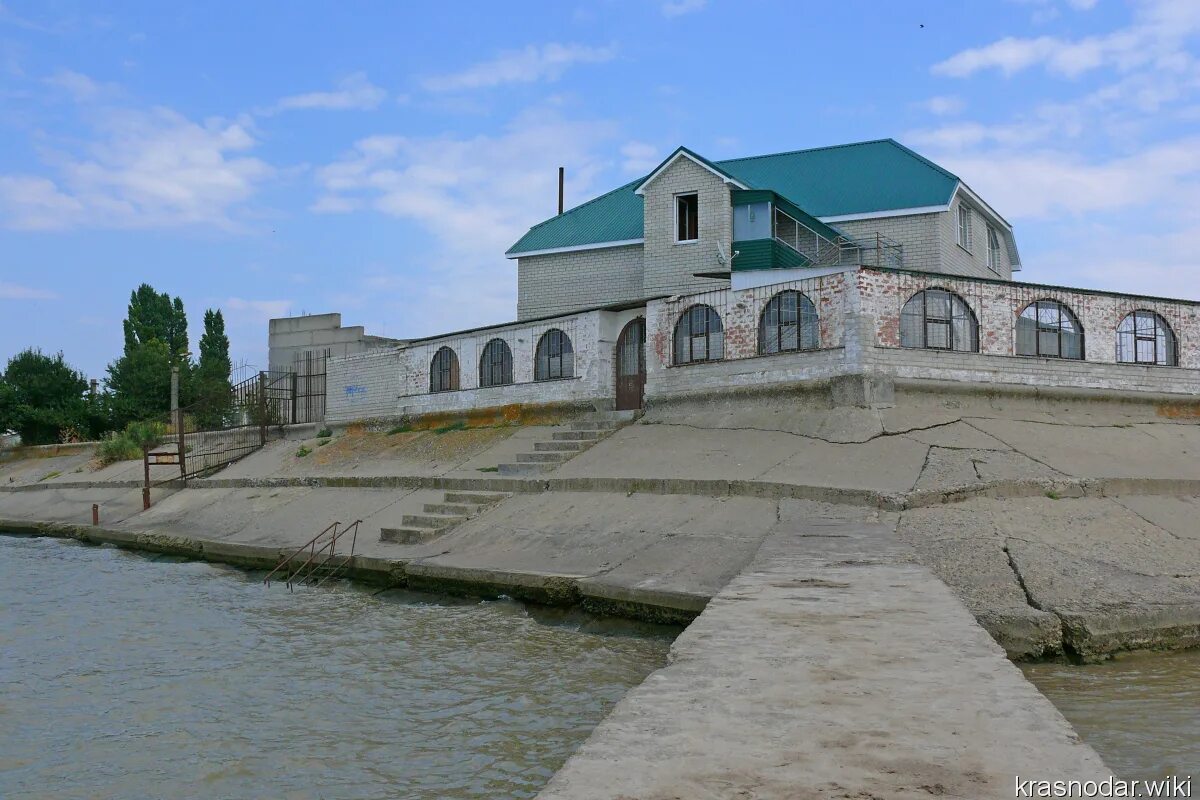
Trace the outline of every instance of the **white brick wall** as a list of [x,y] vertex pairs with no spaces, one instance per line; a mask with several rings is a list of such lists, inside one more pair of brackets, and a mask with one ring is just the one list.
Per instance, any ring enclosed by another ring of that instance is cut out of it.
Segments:
[[643,274],[642,245],[625,246],[518,258],[518,295],[517,320],[568,313],[582,309],[636,300],[642,298]]
[[[681,157],[644,187],[644,265],[643,296],[696,292],[729,286],[729,280],[692,277],[694,273],[727,270],[717,259],[718,241],[728,254],[732,238],[732,210],[729,188],[720,177],[689,159]],[[681,244],[676,242],[675,205],[677,194],[698,193],[699,227],[699,241]]]

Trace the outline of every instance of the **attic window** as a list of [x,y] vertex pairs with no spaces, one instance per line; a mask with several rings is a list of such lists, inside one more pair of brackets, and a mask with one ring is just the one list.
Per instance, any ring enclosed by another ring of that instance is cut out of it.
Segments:
[[961,202],[957,209],[957,244],[970,252],[972,246],[971,235],[971,209]]
[[698,193],[676,195],[676,241],[680,243],[698,241]]
[[987,241],[988,245],[987,258],[987,266],[994,271],[999,272],[1000,266],[1000,242],[998,234],[995,228],[990,225],[987,228]]

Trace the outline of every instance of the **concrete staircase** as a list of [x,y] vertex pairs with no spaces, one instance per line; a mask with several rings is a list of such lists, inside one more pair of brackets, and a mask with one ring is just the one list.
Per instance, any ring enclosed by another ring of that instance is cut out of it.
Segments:
[[510,496],[507,492],[449,491],[444,493],[442,502],[424,504],[422,514],[403,515],[401,527],[380,528],[380,541],[401,544],[417,544],[427,542],[444,534],[457,525]]
[[506,476],[530,476],[543,474],[554,470],[557,466],[590,447],[636,419],[639,411],[598,411],[589,413],[552,433],[552,440],[534,442],[534,452],[517,454],[515,463],[498,464],[498,474]]

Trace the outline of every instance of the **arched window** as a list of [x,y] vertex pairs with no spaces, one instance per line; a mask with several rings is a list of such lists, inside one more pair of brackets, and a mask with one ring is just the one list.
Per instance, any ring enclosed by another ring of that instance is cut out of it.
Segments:
[[572,345],[568,336],[560,329],[550,329],[543,334],[537,346],[535,356],[535,381],[541,381],[573,377],[574,362]]
[[789,351],[817,349],[819,345],[818,317],[814,304],[806,295],[794,290],[785,290],[777,294],[766,304],[760,319],[758,351],[761,355]]
[[459,363],[455,352],[447,346],[443,346],[436,351],[431,362],[430,373],[430,393],[456,390],[460,389]]
[[1016,338],[1016,353],[1020,355],[1072,359],[1084,359],[1084,333],[1076,317],[1068,307],[1054,300],[1042,300],[1032,303],[1023,310],[1017,319]]
[[978,323],[967,302],[957,295],[940,288],[932,288],[915,293],[905,304],[900,315],[900,341],[902,347],[975,352],[979,351]]
[[674,340],[674,364],[681,364],[718,360],[722,359],[724,354],[722,325],[720,317],[714,309],[706,305],[694,305],[683,312],[675,327]]
[[1129,314],[1119,324],[1117,330],[1117,362],[1155,364],[1167,366],[1176,366],[1178,362],[1177,340],[1170,327],[1159,314],[1149,311],[1139,310]]
[[513,384],[513,364],[511,351],[507,343],[502,339],[497,338],[489,341],[485,346],[480,357],[480,387],[488,387]]

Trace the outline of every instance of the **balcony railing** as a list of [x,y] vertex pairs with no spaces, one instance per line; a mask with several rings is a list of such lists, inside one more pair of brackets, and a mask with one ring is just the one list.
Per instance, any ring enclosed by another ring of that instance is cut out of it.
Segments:
[[808,267],[840,266],[871,266],[899,268],[903,267],[903,248],[899,243],[881,234],[860,238],[841,236],[831,239],[817,232],[775,206],[773,224],[775,240],[795,251],[806,260]]

